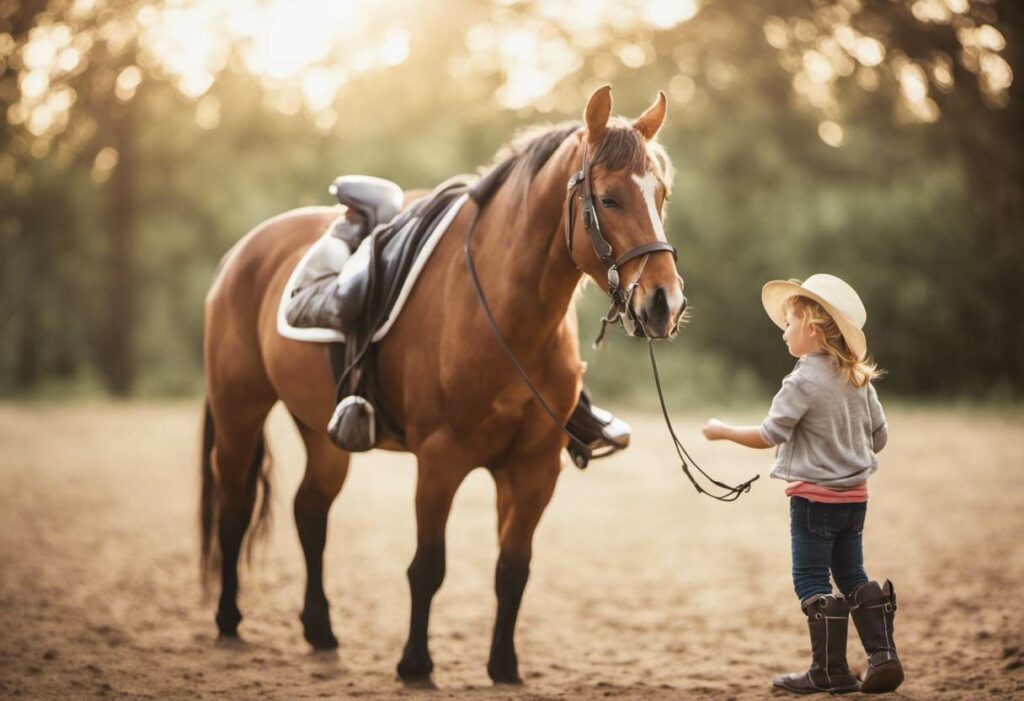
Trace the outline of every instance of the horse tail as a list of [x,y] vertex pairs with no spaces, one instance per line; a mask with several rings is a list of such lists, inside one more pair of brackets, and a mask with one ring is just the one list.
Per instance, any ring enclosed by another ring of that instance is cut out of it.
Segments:
[[265,540],[270,531],[271,515],[271,497],[272,489],[270,475],[273,464],[273,457],[266,442],[265,429],[261,427],[253,459],[250,466],[249,497],[250,502],[256,504],[255,519],[250,525],[245,546],[247,562],[251,562],[253,546],[256,542]]
[[217,520],[219,501],[216,491],[212,469],[212,454],[215,436],[215,428],[210,403],[207,399],[204,408],[203,432],[200,463],[201,467],[200,516],[200,575],[204,590],[208,589],[219,563],[219,551],[217,543],[213,536],[213,531]]
[[[208,591],[220,565],[220,555],[219,540],[215,535],[219,521],[220,504],[212,468],[212,455],[215,438],[215,427],[212,411],[207,399],[204,409],[202,444],[200,460],[200,576],[204,591]],[[269,531],[271,511],[271,489],[270,473],[273,461],[265,439],[265,432],[261,429],[250,468],[249,499],[253,501],[259,500],[255,521],[247,534],[246,557],[250,562],[254,542],[265,538]]]

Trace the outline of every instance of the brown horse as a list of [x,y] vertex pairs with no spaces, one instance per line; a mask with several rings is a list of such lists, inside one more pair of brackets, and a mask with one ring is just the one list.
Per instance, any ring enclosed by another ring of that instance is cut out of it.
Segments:
[[[445,576],[445,526],[456,490],[471,470],[486,466],[496,482],[500,551],[494,579],[498,605],[487,672],[495,682],[519,682],[513,634],[529,568],[533,534],[555,487],[567,438],[535,399],[492,334],[468,274],[463,252],[464,236],[477,208],[471,201],[464,206],[432,254],[395,325],[379,343],[377,367],[387,408],[405,429],[405,444],[385,435],[380,447],[413,452],[419,462],[416,492],[417,548],[408,572],[411,595],[410,631],[397,671],[404,680],[426,679],[434,668],[427,648],[430,603]],[[279,336],[275,317],[283,286],[300,257],[337,215],[337,209],[324,207],[291,211],[261,224],[233,247],[224,260],[206,299],[205,344],[207,403],[202,495],[203,561],[209,567],[220,561],[221,593],[216,619],[221,635],[235,637],[242,616],[236,604],[238,556],[257,501],[258,483],[265,482],[263,424],[274,403],[282,400],[296,422],[307,451],[306,473],[294,501],[294,513],[308,571],[302,621],[306,639],[317,649],[336,648],[321,578],[328,510],[346,479],[350,455],[335,447],[325,432],[335,401],[332,373],[324,347]],[[567,202],[566,183],[579,171],[585,150],[593,155],[589,181],[603,234],[616,255],[665,238],[661,216],[672,172],[664,150],[653,141],[667,114],[664,93],[635,121],[611,117],[611,89],[606,86],[593,93],[584,111],[585,123],[535,131],[514,142],[504,155],[509,174],[477,216],[473,246],[475,264],[494,317],[511,348],[563,425],[572,411],[583,380],[573,296],[585,272],[604,287],[608,272],[593,248],[576,196]],[[657,248],[622,265],[622,280],[637,282],[629,311],[653,338],[674,335],[686,301],[673,257]],[[577,210],[567,238],[565,226],[569,207]]]

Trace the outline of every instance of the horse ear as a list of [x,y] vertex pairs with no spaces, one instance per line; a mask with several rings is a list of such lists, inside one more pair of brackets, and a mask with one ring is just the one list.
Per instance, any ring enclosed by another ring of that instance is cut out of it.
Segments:
[[667,100],[664,91],[659,91],[658,96],[653,104],[639,117],[633,123],[633,127],[641,133],[647,141],[652,140],[657,134],[664,122],[667,110]]
[[605,132],[612,108],[611,85],[604,85],[596,90],[589,99],[584,112],[584,119],[587,130],[587,141],[594,146],[600,142]]

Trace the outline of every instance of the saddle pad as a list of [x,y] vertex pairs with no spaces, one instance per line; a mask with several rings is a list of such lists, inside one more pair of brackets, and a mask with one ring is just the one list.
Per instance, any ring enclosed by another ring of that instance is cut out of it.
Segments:
[[[300,279],[309,279],[333,271],[340,271],[351,257],[352,253],[347,243],[331,234],[334,225],[333,221],[327,228],[325,234],[312,244],[299,261],[286,283],[278,308],[277,317],[277,327],[279,334],[293,340],[324,343],[344,342],[345,338],[344,334],[338,330],[325,328],[300,328],[292,326],[287,322],[286,310],[295,288]],[[303,275],[308,271],[311,275]]]
[[[353,254],[344,242],[332,236],[329,227],[327,231],[302,257],[286,283],[278,308],[277,329],[282,336],[293,340],[324,343],[345,342],[345,335],[336,329],[320,328],[296,328],[287,323],[285,312],[296,283],[301,279],[308,266],[315,266],[319,273],[321,266],[344,275],[354,275],[370,263],[368,243],[371,237],[367,237]],[[400,314],[421,272],[434,249],[468,198],[468,195],[461,195],[451,204],[429,236],[403,282],[397,298],[387,318],[373,335],[372,342],[378,342],[386,335]]]

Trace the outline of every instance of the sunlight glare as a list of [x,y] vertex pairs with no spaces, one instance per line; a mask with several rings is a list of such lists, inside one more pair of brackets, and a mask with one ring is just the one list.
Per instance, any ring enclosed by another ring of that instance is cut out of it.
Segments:
[[[591,77],[600,80],[609,80],[618,74],[621,66],[635,70],[650,64],[657,56],[651,36],[653,32],[670,29],[693,18],[700,8],[700,0],[535,0],[531,13],[516,12],[511,3],[500,3],[493,16],[469,29],[465,37],[466,57],[449,64],[449,74],[502,75],[504,83],[495,94],[500,105],[509,109],[533,108],[547,110],[552,106],[546,98],[558,83],[584,65],[584,55],[598,47],[612,45],[612,56],[594,55]],[[617,43],[613,39],[617,35],[629,38]]]
[[825,83],[831,81],[834,77],[834,71],[831,63],[824,55],[817,51],[813,50],[804,53],[803,57],[804,69],[812,80],[819,83]]
[[119,155],[116,149],[110,147],[106,147],[97,152],[91,172],[92,179],[97,183],[101,183],[107,180],[119,161]]
[[842,145],[844,138],[844,133],[842,127],[834,121],[823,121],[818,128],[818,134],[820,139],[829,146],[836,148]]
[[197,101],[196,105],[195,120],[196,124],[202,129],[214,129],[219,125],[221,120],[220,111],[220,100],[214,95],[206,95]]
[[885,49],[881,42],[876,39],[869,37],[859,37],[856,42],[855,53],[856,58],[863,66],[872,67],[879,65],[883,61],[885,54]]
[[763,29],[766,40],[773,48],[780,50],[788,48],[790,41],[788,24],[782,18],[775,16],[770,16],[764,22]]
[[[356,73],[402,64],[409,56],[411,35],[405,27],[393,23],[385,31],[373,26],[395,2],[376,3],[371,10],[357,0],[192,0],[157,9],[149,5],[139,10],[138,19],[143,28],[143,46],[154,63],[174,78],[182,94],[197,100],[211,88],[217,75],[226,65],[232,47],[237,47],[245,70],[260,80],[273,95],[268,102],[284,113],[293,114],[304,107],[314,114],[330,109],[340,88]],[[373,43],[365,37],[378,37]]]
[[669,92],[675,102],[682,104],[689,102],[693,97],[696,91],[696,85],[694,80],[688,75],[680,74],[673,77],[669,84]]
[[1007,90],[1012,85],[1013,79],[1013,73],[1009,64],[999,55],[992,53],[985,53],[981,59],[981,71],[988,88],[994,92],[999,92]]
[[696,0],[654,0],[643,5],[643,14],[650,23],[659,29],[669,29],[692,18],[697,14],[698,8]]
[[143,79],[142,71],[136,66],[128,66],[121,71],[118,75],[115,84],[115,93],[118,99],[122,101],[126,101],[131,100]]
[[378,48],[378,57],[381,63],[386,66],[396,66],[401,64],[409,57],[411,34],[403,27],[394,26],[388,30],[383,41]]
[[898,76],[901,93],[907,101],[913,103],[923,101],[927,96],[927,77],[923,68],[919,65],[907,62],[900,70]]
[[324,110],[330,107],[337,93],[338,85],[329,71],[321,67],[314,67],[308,71],[302,79],[302,90],[306,103],[312,111],[317,112]]

